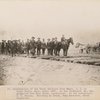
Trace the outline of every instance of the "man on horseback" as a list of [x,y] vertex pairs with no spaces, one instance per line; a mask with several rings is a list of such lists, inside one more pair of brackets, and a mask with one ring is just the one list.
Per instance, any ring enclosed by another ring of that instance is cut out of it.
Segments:
[[65,39],[62,43],[61,41],[62,45],[63,53],[63,56],[67,56],[67,53],[69,48],[70,42],[73,46],[74,42],[73,44],[73,39],[70,37],[69,39]]
[[64,42],[65,41],[65,37],[66,36],[62,35],[61,40],[61,42]]

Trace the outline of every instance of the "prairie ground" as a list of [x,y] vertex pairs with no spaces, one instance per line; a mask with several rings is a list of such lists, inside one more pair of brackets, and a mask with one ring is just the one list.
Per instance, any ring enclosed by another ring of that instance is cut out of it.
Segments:
[[[3,85],[100,85],[100,66],[98,65],[76,63],[75,61],[84,61],[82,60],[88,61],[90,60],[94,62],[94,60],[100,62],[100,60],[98,56],[89,56],[85,55],[86,56],[79,55],[81,56],[75,56],[71,57],[71,56],[67,58],[61,57],[50,57],[48,58],[52,58],[47,60],[48,57],[47,56],[43,57],[32,57],[34,58],[22,56],[17,56],[13,57],[4,55],[0,55],[0,84]],[[93,59],[91,60],[92,57]],[[95,57],[95,60],[94,58]],[[74,63],[71,63],[72,62]]]

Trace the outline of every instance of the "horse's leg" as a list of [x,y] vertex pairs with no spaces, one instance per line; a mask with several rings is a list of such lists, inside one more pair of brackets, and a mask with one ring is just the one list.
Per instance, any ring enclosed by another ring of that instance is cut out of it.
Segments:
[[52,52],[52,51],[51,47],[50,50],[50,56]]
[[12,58],[13,56],[13,50],[11,50]]
[[68,47],[66,51],[66,57],[68,53]]
[[57,52],[57,56],[59,56],[59,49]]
[[56,50],[54,48],[54,53],[56,56]]
[[52,50],[52,57],[53,55],[53,48]]
[[64,56],[66,56],[66,50],[64,48]]
[[58,52],[58,56],[60,56],[60,49]]
[[54,55],[56,55],[56,50],[54,48]]
[[66,57],[68,52],[68,47],[66,50]]
[[58,50],[56,48],[56,57],[58,54]]
[[59,50],[57,50],[57,57],[59,54]]
[[48,50],[48,56],[49,54],[49,48]]
[[38,54],[38,47],[37,49],[37,56]]
[[49,56],[49,52],[50,52],[48,48],[48,54]]
[[45,49],[43,49],[43,55],[45,55]]
[[63,50],[63,57],[64,55],[64,48]]
[[65,56],[67,56],[67,51],[65,49]]

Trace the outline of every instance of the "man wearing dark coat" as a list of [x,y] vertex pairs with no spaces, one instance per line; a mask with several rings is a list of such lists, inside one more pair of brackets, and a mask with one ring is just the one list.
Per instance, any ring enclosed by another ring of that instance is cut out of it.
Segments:
[[10,42],[10,49],[11,51],[10,52],[12,56],[13,57],[15,53],[15,41],[13,40],[11,41]]
[[11,40],[8,40],[7,44],[7,48],[8,54],[11,54]]
[[37,47],[37,55],[40,55],[41,53],[41,41],[39,37],[36,43]]
[[54,53],[57,57],[57,52],[58,42],[57,37],[55,37],[54,46]]
[[30,47],[30,40],[28,38],[26,44],[26,49],[27,55],[29,55]]
[[47,42],[47,47],[48,55],[52,54],[51,53],[51,43],[49,38]]
[[2,42],[0,42],[0,55],[1,53],[1,46]]
[[9,39],[6,43],[6,54],[10,53],[9,52],[9,43],[8,45],[9,41]]
[[66,36],[62,35],[61,40],[61,42],[64,42],[65,41],[65,37]]
[[46,45],[45,39],[44,38],[41,44],[42,54],[45,55]]
[[36,49],[36,46],[35,37],[32,37],[30,43],[30,51],[32,55],[35,55],[36,50],[35,52]]
[[2,40],[1,47],[1,53],[4,54],[6,49],[6,41],[4,40]]
[[51,47],[51,52],[50,52],[52,56],[54,51],[54,45],[55,47],[54,43],[54,39],[53,37],[51,43],[50,41],[51,45],[50,43]]

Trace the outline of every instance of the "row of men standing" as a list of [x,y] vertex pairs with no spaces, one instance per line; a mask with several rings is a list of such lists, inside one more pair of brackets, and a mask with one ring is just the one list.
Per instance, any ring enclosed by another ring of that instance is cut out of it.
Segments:
[[[49,39],[47,39],[47,44],[45,41],[45,39],[44,39],[41,41],[39,37],[37,41],[35,41],[35,37],[32,37],[30,41],[30,39],[27,39],[26,46],[26,50],[28,55],[30,53],[34,55],[35,55],[35,54],[37,50],[37,55],[40,55],[41,53],[41,49],[42,51],[43,56],[44,55],[47,48],[47,51],[48,55],[57,55],[57,51],[56,46],[57,46],[59,42],[58,43],[57,37],[53,38],[52,39],[51,41],[49,37]],[[64,39],[64,36],[62,36],[61,41],[64,41],[65,37]]]
[[[36,55],[40,55],[41,54],[41,50],[43,55],[44,55],[47,48],[47,51],[48,55],[57,55],[57,48],[59,41],[58,42],[57,37],[50,39],[51,38],[47,39],[47,41],[46,43],[44,38],[41,42],[41,40],[39,37],[36,42],[35,37],[30,38],[32,39],[27,39],[27,41],[26,42],[19,40],[7,40],[9,41],[4,40],[1,42],[0,43],[0,50],[2,54],[20,54],[27,53],[29,56],[30,52],[32,55],[38,54]],[[61,42],[65,40],[65,37],[63,36],[62,35]]]

